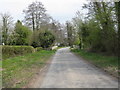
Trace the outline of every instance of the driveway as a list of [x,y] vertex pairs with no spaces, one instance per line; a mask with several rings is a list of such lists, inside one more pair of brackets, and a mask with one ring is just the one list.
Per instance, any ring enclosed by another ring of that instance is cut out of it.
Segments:
[[58,50],[53,58],[53,59],[47,72],[43,79],[42,83],[40,84],[38,83],[36,87],[37,88],[118,88],[118,83],[117,79],[116,79],[105,72],[101,70],[93,65],[92,65],[81,59],[72,53],[70,51],[69,47],[65,48],[62,48]]

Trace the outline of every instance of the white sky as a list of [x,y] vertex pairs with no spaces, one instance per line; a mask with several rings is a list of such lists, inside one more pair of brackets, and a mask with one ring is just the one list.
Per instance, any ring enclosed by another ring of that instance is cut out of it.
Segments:
[[[75,14],[78,10],[81,11],[83,3],[86,3],[86,0],[36,0],[42,2],[44,6],[47,10],[47,13],[51,16],[56,20],[60,21],[61,23],[65,23],[65,21],[70,20],[75,16]],[[24,18],[23,10],[27,8],[26,7],[34,1],[37,1],[35,0],[0,0],[0,13],[2,13],[9,12],[11,16],[12,16],[15,21],[19,19],[19,20],[23,20]]]

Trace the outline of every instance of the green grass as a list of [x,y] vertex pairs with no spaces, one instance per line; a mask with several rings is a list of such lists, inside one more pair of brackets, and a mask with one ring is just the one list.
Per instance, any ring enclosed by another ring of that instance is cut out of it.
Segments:
[[76,53],[80,55],[81,57],[90,62],[104,69],[105,70],[106,70],[111,73],[115,75],[116,77],[118,73],[118,57],[110,56],[104,56],[97,53],[85,52],[87,51],[81,50],[71,50],[71,51]]
[[55,52],[56,51],[49,51],[44,50],[30,54],[27,54],[23,56],[19,56],[12,58],[7,59],[2,61],[3,69],[2,73],[3,87],[12,88],[17,88],[25,86],[29,81],[40,69],[46,62]]

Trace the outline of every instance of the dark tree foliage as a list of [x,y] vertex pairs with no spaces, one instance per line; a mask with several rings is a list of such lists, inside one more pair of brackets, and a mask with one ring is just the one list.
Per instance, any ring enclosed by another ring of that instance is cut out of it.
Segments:
[[47,31],[40,33],[38,37],[39,37],[40,46],[44,48],[47,48],[51,46],[54,42],[55,38],[51,32],[50,31]]
[[38,34],[36,34],[36,38],[34,38],[32,45],[34,47],[39,47],[48,48],[54,43],[55,39],[55,37],[50,31],[46,30],[44,31],[39,31],[35,32]]
[[120,0],[119,2],[115,2],[115,6],[117,19],[118,27],[118,55],[120,58]]
[[101,52],[107,54],[113,55],[117,55],[119,48],[118,48],[120,44],[120,12],[120,3],[118,2],[90,2],[89,4],[85,4],[82,8],[88,10],[88,13],[82,17],[82,15],[81,14],[77,14],[77,15],[74,19],[74,26],[77,33],[78,31],[78,33],[80,44],[81,49],[83,48],[92,51],[97,52]]

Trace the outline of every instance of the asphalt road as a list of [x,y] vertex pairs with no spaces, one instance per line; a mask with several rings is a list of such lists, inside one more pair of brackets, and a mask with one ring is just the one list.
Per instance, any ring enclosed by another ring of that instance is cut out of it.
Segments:
[[39,88],[118,88],[118,84],[117,79],[116,79],[105,72],[99,69],[93,65],[90,64],[81,59],[72,53],[70,52],[69,48],[62,48],[60,49],[59,49],[53,58],[53,59],[47,72],[43,79],[43,81],[39,86],[39,83],[37,84],[38,86],[35,87]]

